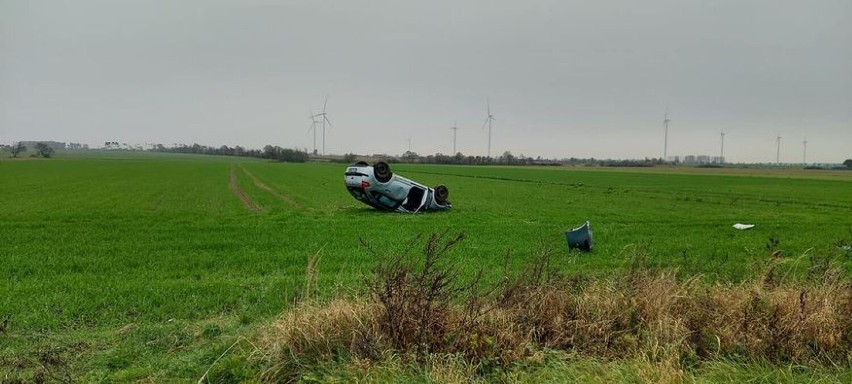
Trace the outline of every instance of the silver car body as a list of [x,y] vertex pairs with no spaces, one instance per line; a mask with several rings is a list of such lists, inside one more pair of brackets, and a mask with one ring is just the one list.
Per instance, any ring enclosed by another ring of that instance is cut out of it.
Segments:
[[362,162],[348,166],[345,175],[345,185],[350,194],[359,201],[380,210],[413,213],[428,211],[445,210],[451,208],[451,203],[447,202],[443,203],[436,202],[434,189],[393,173],[387,182],[380,182],[375,176],[374,167]]

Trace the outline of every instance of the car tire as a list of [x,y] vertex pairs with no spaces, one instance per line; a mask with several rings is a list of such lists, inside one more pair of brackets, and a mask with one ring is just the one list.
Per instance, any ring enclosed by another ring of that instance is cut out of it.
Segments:
[[373,167],[374,173],[375,178],[380,182],[384,183],[390,181],[393,175],[390,169],[390,167],[385,161],[380,161],[375,163]]
[[443,185],[439,185],[434,189],[435,191],[435,201],[439,204],[443,205],[447,203],[448,201],[449,191],[447,187]]

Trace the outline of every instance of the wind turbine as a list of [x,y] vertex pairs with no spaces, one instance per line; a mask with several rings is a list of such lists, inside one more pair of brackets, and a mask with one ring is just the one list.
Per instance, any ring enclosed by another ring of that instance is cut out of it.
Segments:
[[317,115],[313,114],[312,110],[309,109],[309,116],[311,120],[311,123],[308,129],[308,131],[312,131],[313,135],[313,149],[312,154],[316,154],[317,153],[316,132],[316,126],[321,122],[317,120]]
[[667,118],[668,104],[665,111],[663,123],[664,127],[664,152],[663,161],[666,161],[667,157],[667,147],[668,129],[668,125],[671,120]]
[[720,164],[724,163],[724,141],[725,135],[724,131],[722,131],[720,132],[721,140],[720,138],[721,143],[720,154],[720,158],[719,160]]
[[777,136],[777,149],[776,160],[776,164],[780,164],[780,151],[781,139],[781,135]]
[[322,112],[311,116],[314,118],[321,117],[320,121],[322,122],[322,154],[325,155],[325,146],[326,142],[325,138],[326,136],[325,132],[326,128],[326,122],[329,126],[333,126],[327,116],[326,109],[327,104],[328,96],[326,96]]
[[457,122],[454,122],[454,126],[450,127],[449,129],[453,130],[453,149],[452,156],[455,156],[456,152],[457,154],[456,147],[456,140],[458,127],[457,126]]
[[496,120],[490,111],[490,100],[487,99],[487,117],[483,123],[483,130],[487,124],[488,128],[488,150],[487,155],[490,160],[491,156],[490,157],[491,150],[491,140],[492,126],[492,122]]
[[807,164],[806,159],[807,148],[807,144],[808,142],[806,138],[803,141],[803,164]]

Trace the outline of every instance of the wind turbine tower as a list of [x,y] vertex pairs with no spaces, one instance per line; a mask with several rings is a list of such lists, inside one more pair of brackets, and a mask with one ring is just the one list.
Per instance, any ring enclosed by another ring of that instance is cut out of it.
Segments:
[[664,152],[663,161],[667,161],[667,147],[668,129],[668,125],[671,120],[667,118],[667,114],[668,106],[667,106],[665,111],[663,123],[664,127]]
[[326,109],[327,104],[328,96],[327,96],[324,103],[322,112],[312,116],[312,118],[322,117],[319,119],[322,123],[322,154],[325,155],[326,145],[326,124],[333,126],[327,116]]
[[720,140],[721,144],[720,153],[720,164],[723,163],[724,163],[724,141],[725,135],[724,131],[721,131],[720,134]]
[[452,156],[456,156],[454,155],[458,152],[456,150],[456,146],[457,130],[458,128],[456,123],[454,123],[454,126],[449,128],[449,129],[453,130],[453,149]]
[[806,160],[807,146],[807,144],[808,142],[807,139],[803,140],[803,164],[807,164]]
[[780,164],[780,150],[781,140],[781,136],[777,136],[777,147],[776,160],[776,164]]
[[316,126],[321,122],[317,120],[317,115],[313,114],[313,113],[310,109],[309,111],[310,115],[309,116],[311,119],[311,124],[308,130],[313,132],[313,149],[312,154],[316,154],[317,153],[316,132]]
[[494,116],[490,111],[490,102],[487,98],[487,117],[483,125],[483,130],[487,124],[488,128],[488,144],[487,156],[490,160],[491,156],[491,140],[492,126],[492,122],[496,120]]

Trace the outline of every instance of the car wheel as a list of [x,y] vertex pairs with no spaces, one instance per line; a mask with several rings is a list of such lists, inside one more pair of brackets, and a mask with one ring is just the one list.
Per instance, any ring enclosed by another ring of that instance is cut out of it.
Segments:
[[443,205],[447,203],[449,192],[447,187],[443,185],[438,185],[435,189],[435,201],[438,203]]
[[391,177],[392,177],[392,173],[388,164],[384,161],[380,161],[375,163],[373,167],[374,171],[374,175],[377,180],[382,183],[390,181]]

